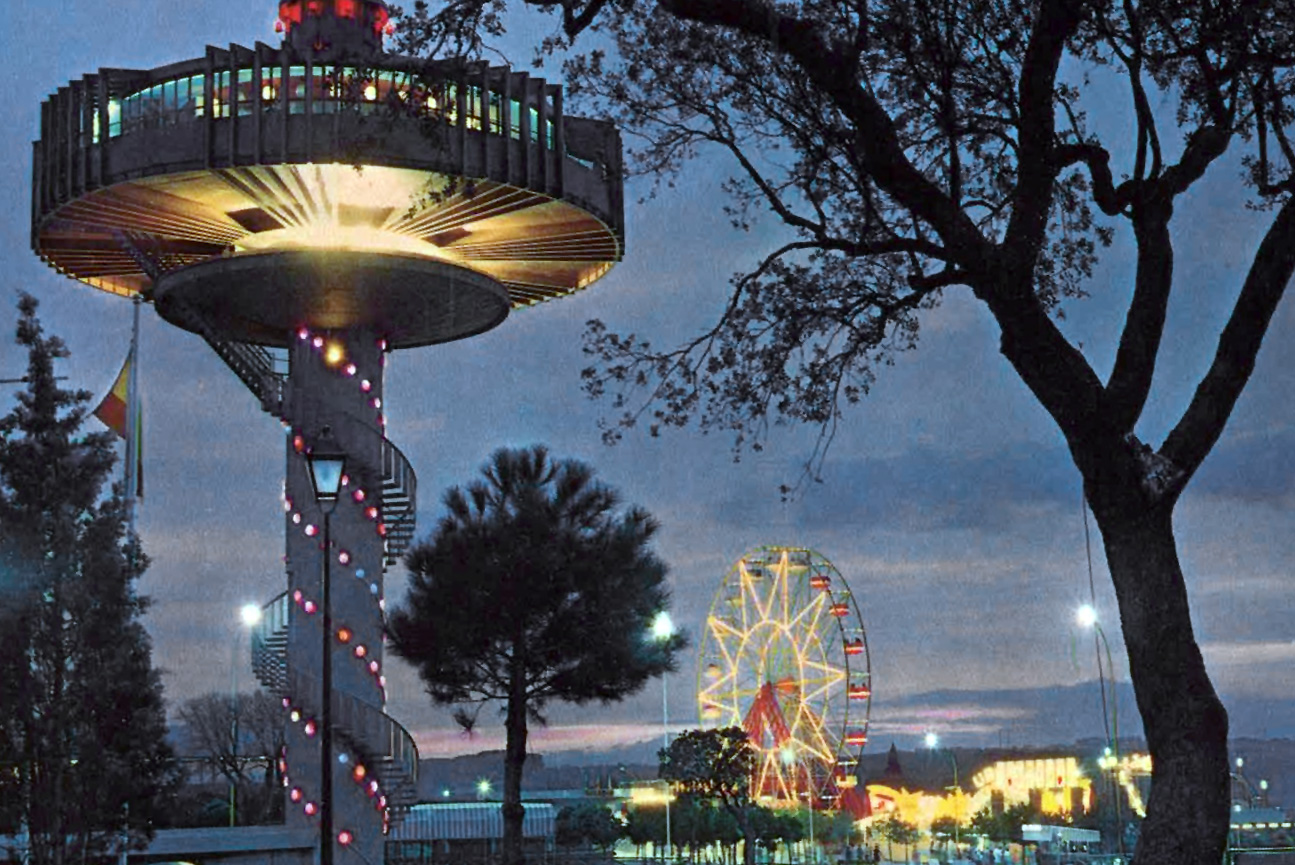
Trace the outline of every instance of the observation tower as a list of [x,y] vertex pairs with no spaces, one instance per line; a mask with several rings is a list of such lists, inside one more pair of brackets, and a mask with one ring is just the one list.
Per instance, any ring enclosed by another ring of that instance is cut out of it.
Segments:
[[[387,352],[465,338],[497,326],[511,310],[575,292],[597,280],[622,256],[624,227],[619,134],[609,123],[564,115],[561,87],[510,68],[460,60],[431,61],[383,53],[389,11],[382,0],[285,0],[277,5],[282,45],[211,47],[198,57],[153,69],[103,68],[61,87],[42,104],[40,137],[33,149],[32,246],[57,271],[94,288],[151,305],[165,320],[200,336],[286,428],[286,591],[268,604],[251,648],[257,677],[283,699],[288,744],[282,757],[288,826],[320,833],[320,862],[381,862],[385,829],[415,800],[417,752],[407,731],[384,712],[383,575],[412,542],[415,524],[415,475],[405,456],[384,434],[383,367]],[[335,500],[312,483],[312,467],[345,456]]]

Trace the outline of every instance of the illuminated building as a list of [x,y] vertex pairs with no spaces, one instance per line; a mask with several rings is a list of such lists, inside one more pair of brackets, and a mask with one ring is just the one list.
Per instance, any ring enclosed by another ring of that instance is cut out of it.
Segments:
[[[610,124],[564,115],[561,87],[503,66],[389,56],[381,51],[389,14],[383,0],[285,0],[278,5],[283,45],[208,47],[202,56],[150,70],[102,69],[62,86],[42,104],[40,136],[33,148],[32,247],[58,272],[101,290],[150,304],[165,320],[202,336],[286,430],[286,591],[268,605],[254,640],[253,663],[260,680],[283,698],[288,745],[284,757],[288,827],[323,829],[327,811],[334,837],[320,853],[323,860],[380,861],[382,832],[412,803],[418,755],[407,732],[385,713],[382,631],[384,569],[401,556],[414,535],[416,478],[406,458],[384,434],[383,371],[389,351],[462,339],[496,326],[514,309],[578,291],[604,275],[624,251],[620,136]],[[313,491],[305,457],[326,441],[348,457],[342,495],[327,521]],[[335,735],[329,757],[322,757],[324,728]]]
[[[957,789],[942,793],[934,793],[883,783],[868,783],[866,787],[872,820],[885,820],[892,814],[927,831],[934,820],[953,817],[966,825],[974,814],[985,809],[996,811],[1016,805],[1029,804],[1048,817],[1065,819],[1089,813],[1095,808],[1095,779],[1085,772],[1077,757],[1062,755],[1019,760],[998,761],[972,774],[970,792]],[[1150,775],[1150,757],[1144,754],[1132,754],[1119,757],[1103,757],[1098,759],[1098,771],[1113,773],[1127,801],[1138,816],[1146,816],[1137,782]]]

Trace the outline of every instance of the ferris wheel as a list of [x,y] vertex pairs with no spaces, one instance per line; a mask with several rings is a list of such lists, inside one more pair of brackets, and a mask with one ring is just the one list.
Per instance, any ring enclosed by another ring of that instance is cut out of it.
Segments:
[[855,785],[857,761],[867,741],[872,689],[869,654],[863,620],[845,579],[828,560],[809,548],[762,546],[745,553],[727,573],[712,602],[699,653],[698,702],[702,725],[712,727],[742,725],[758,754],[750,792],[757,798],[788,803],[807,801],[815,807],[830,807],[843,791]]

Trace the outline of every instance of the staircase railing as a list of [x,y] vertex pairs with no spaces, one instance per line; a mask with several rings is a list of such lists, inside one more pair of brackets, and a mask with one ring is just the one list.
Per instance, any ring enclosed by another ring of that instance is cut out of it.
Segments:
[[[400,820],[408,808],[417,802],[418,751],[414,740],[405,728],[378,707],[347,693],[333,688],[331,701],[334,730],[374,773],[387,800],[392,821]],[[252,636],[252,664],[258,680],[276,696],[289,699],[294,706],[308,715],[318,714],[322,704],[322,685],[319,679],[288,665],[287,640],[290,605],[288,593],[284,592],[263,607],[263,615]]]
[[[177,316],[197,332],[258,399],[264,411],[292,425],[304,419],[289,416],[289,377],[277,370],[274,355],[261,346],[229,339],[193,306],[173,298],[171,302]],[[340,417],[361,436],[370,435],[380,438],[378,477],[384,534],[384,566],[388,567],[398,562],[412,544],[416,527],[416,475],[408,459],[390,440],[360,419],[346,413],[333,411],[333,418]]]

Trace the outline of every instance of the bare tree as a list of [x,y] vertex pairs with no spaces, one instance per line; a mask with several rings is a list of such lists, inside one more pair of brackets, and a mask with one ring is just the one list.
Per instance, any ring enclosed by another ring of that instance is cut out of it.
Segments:
[[189,746],[215,774],[223,778],[234,790],[236,820],[242,824],[273,822],[281,805],[279,760],[284,743],[282,708],[271,695],[259,690],[248,694],[209,693],[189,700],[178,710],[178,716],[185,728]]

